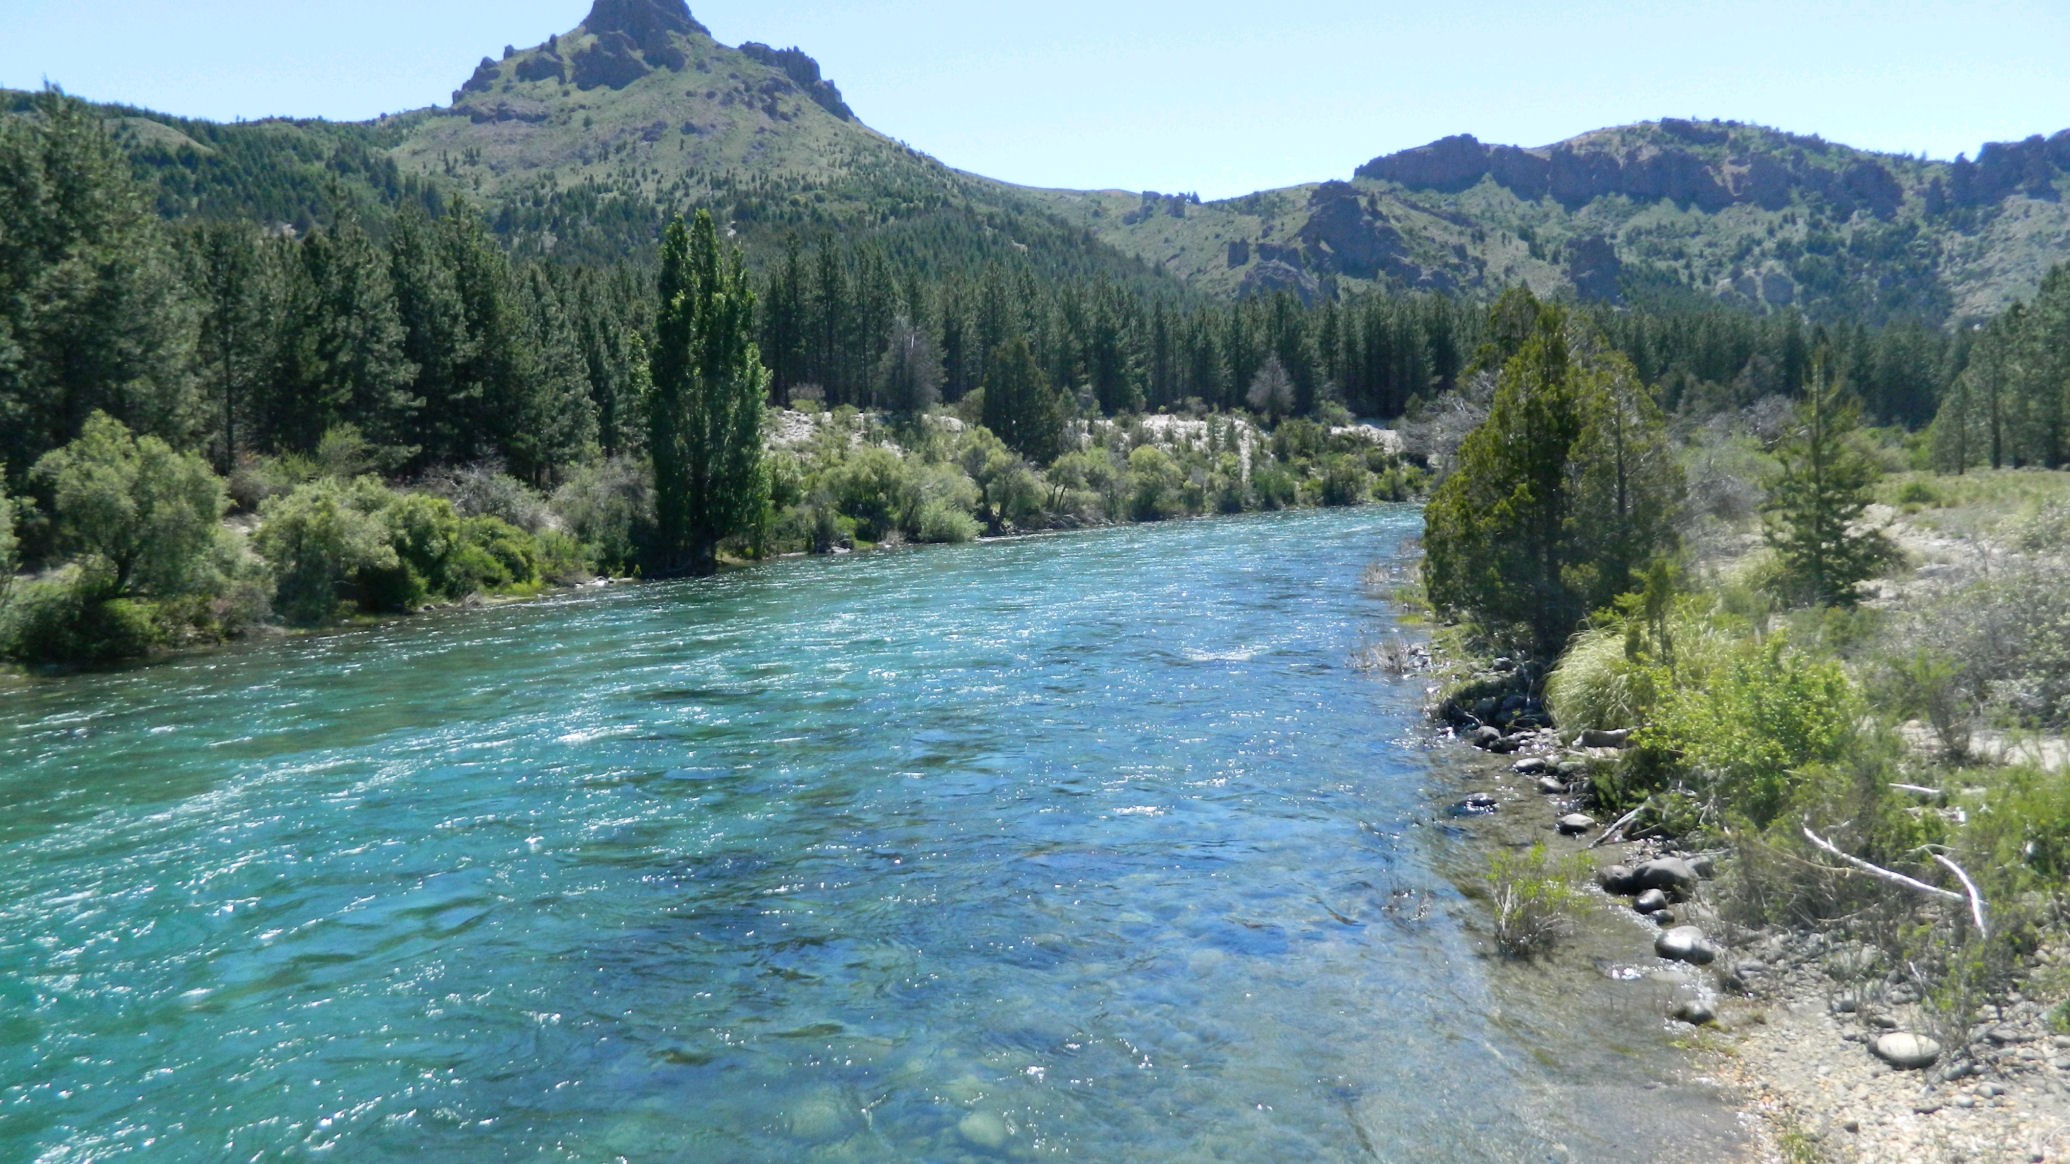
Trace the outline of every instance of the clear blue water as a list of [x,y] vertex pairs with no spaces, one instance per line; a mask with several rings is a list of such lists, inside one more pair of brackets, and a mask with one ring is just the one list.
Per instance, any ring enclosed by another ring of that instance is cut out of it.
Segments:
[[1422,690],[1356,673],[1347,656],[1394,617],[1358,580],[1370,562],[1405,563],[1416,513],[1387,508],[1183,524],[758,568],[706,582],[617,588],[45,683],[0,695],[0,1160],[156,1159],[735,1160],[1533,1160],[1616,1156],[1599,1112],[1568,1113],[1557,1036],[1502,1015],[1456,897],[1433,866],[1432,764],[1417,712]]

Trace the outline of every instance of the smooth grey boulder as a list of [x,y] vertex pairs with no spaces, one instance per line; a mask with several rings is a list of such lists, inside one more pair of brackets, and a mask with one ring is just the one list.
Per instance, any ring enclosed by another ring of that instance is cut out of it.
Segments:
[[1542,776],[1538,782],[1538,789],[1542,794],[1557,796],[1567,794],[1570,790],[1567,784],[1552,776]]
[[1658,956],[1673,961],[1679,961],[1701,966],[1710,964],[1716,959],[1717,950],[1705,937],[1701,930],[1694,926],[1678,926],[1663,933],[1655,940],[1655,951]]
[[1574,836],[1583,834],[1594,828],[1597,822],[1586,814],[1574,813],[1560,818],[1556,826],[1561,835]]
[[1694,892],[1700,881],[1699,875],[1689,861],[1679,858],[1668,857],[1649,860],[1633,868],[1634,883],[1640,891],[1658,889],[1678,898],[1687,896]]
[[1480,727],[1473,733],[1472,742],[1474,746],[1484,749],[1491,749],[1504,739],[1502,732],[1498,729],[1493,727]]
[[1529,776],[1541,775],[1547,772],[1550,766],[1548,761],[1543,757],[1530,757],[1517,761],[1511,769],[1520,775]]
[[1581,742],[1584,747],[1597,748],[1623,749],[1629,746],[1631,733],[1627,728],[1614,731],[1591,729],[1582,733]]
[[1605,867],[1598,872],[1597,879],[1600,886],[1608,893],[1620,896],[1633,896],[1642,891],[1636,884],[1634,870],[1627,866],[1618,864]]
[[1654,914],[1668,909],[1671,904],[1667,895],[1659,889],[1651,889],[1640,894],[1634,904],[1635,910],[1642,914]]
[[1871,1045],[1871,1052],[1890,1065],[1901,1070],[1919,1070],[1933,1065],[1940,1057],[1942,1048],[1934,1039],[1907,1032],[1892,1032],[1876,1039]]

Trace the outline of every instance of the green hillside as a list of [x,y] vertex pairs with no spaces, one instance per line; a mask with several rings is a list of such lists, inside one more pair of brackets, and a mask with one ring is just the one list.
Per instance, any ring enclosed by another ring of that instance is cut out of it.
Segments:
[[1942,163],[1878,154],[1738,123],[1665,121],[1594,132],[1545,149],[1525,150],[1456,137],[1367,163],[1352,178],[1208,203],[1153,194],[1044,192],[1046,204],[1120,248],[1197,285],[1230,294],[1292,289],[1312,299],[1371,286],[1485,293],[1522,281],[1537,291],[1609,300],[1687,290],[1760,311],[1794,306],[1819,319],[1944,321],[1988,315],[2033,292],[2050,266],[2070,257],[2070,133],[1986,147],[1975,162]]
[[396,206],[460,196],[478,202],[516,255],[603,264],[650,255],[664,218],[685,206],[711,206],[764,270],[792,234],[872,244],[907,272],[969,275],[996,261],[1070,278],[1096,277],[1221,297],[1293,292],[1313,303],[1376,287],[1486,297],[1510,285],[1607,302],[1711,299],[1757,311],[1798,310],[1817,320],[1946,322],[1984,317],[2033,292],[2050,266],[2070,257],[2070,133],[1984,147],[1975,162],[1942,163],[1874,153],[1740,123],[1668,120],[1594,132],[1546,148],[1522,149],[1457,137],[1370,161],[1351,177],[1211,203],[1154,193],[1029,190],[957,171],[868,127],[802,50],[717,44],[681,0],[598,0],[582,24],[537,46],[484,60],[448,104],[360,125],[288,120],[226,126],[104,106],[167,217],[249,218],[303,229],[351,210],[377,232]]

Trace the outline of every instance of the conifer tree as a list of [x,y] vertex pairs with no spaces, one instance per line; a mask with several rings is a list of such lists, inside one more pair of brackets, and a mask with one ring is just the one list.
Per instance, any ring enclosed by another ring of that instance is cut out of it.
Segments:
[[647,572],[658,577],[714,573],[721,542],[747,532],[765,502],[768,486],[762,467],[761,425],[769,378],[754,340],[756,301],[738,251],[722,254],[709,213],[700,210],[690,228],[677,216],[666,230],[663,246],[656,342],[649,359],[649,448],[654,468],[657,530]]
[[240,453],[253,444],[256,414],[275,364],[279,317],[284,305],[275,262],[265,253],[258,232],[249,225],[234,223],[203,223],[185,234],[187,278],[197,297],[199,312],[196,351],[201,378],[212,400],[210,408],[216,467],[225,476],[236,467]]
[[1024,335],[1007,340],[988,362],[989,377],[984,388],[983,424],[1003,442],[1038,465],[1048,465],[1063,453],[1065,418],[1062,402],[1036,359],[1032,345]]
[[1782,468],[1770,482],[1763,512],[1767,520],[1766,539],[1781,560],[1786,597],[1817,604],[1851,606],[1860,600],[1859,587],[1892,552],[1885,533],[1861,524],[1881,471],[1857,438],[1861,406],[1827,370],[1826,353],[1815,355],[1806,396],[1797,411],[1794,428],[1777,453]]
[[381,460],[398,464],[414,456],[415,412],[422,403],[407,391],[417,372],[403,352],[404,334],[386,264],[355,220],[348,218],[333,229],[315,231],[300,243],[288,268],[294,283],[285,316],[278,369],[268,411],[269,432],[278,448],[312,453],[328,430],[352,424],[379,448]]
[[422,401],[413,435],[424,464],[450,464],[464,458],[473,449],[475,413],[470,401],[471,387],[463,382],[465,371],[476,359],[479,344],[471,332],[451,266],[439,237],[439,228],[419,208],[410,207],[398,215],[392,227],[388,264],[403,335],[403,354],[417,369],[412,393]]

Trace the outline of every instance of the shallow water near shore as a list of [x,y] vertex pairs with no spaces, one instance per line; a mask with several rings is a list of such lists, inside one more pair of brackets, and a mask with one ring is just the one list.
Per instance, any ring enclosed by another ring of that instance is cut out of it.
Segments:
[[1578,965],[1525,971],[1484,960],[1451,880],[1469,859],[1442,808],[1458,754],[1434,745],[1419,715],[1422,687],[1356,673],[1349,653],[1393,626],[1393,611],[1359,582],[1368,563],[1408,564],[1417,511],[1388,507],[1118,529],[1065,537],[773,565],[710,580],[583,593],[18,688],[0,700],[0,1159],[278,1159],[334,1149],[348,1158],[643,1160],[1675,1160],[1729,1147],[1730,1117],[1701,1087],[1648,1088],[1679,1066],[1653,999]]

